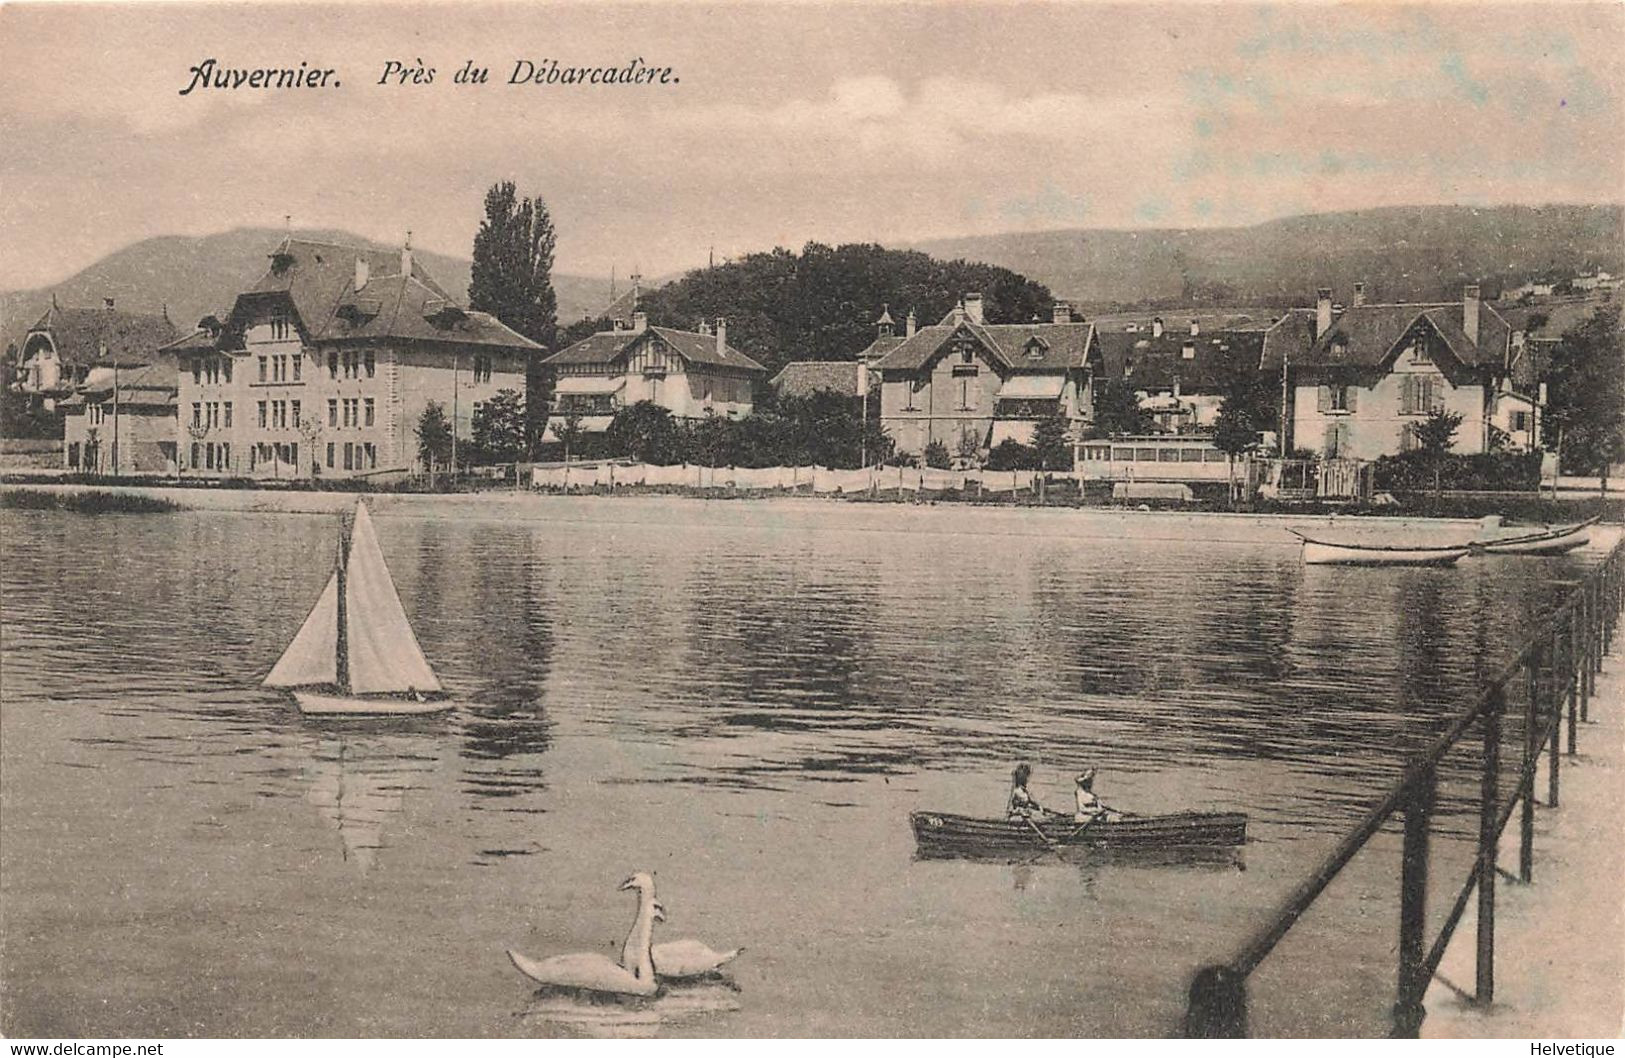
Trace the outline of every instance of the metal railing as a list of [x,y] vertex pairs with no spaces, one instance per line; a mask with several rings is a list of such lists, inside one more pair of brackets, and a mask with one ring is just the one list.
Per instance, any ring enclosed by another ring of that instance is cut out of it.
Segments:
[[[1476,1004],[1487,1005],[1494,997],[1495,915],[1498,843],[1514,813],[1520,816],[1519,880],[1532,881],[1536,770],[1544,751],[1548,759],[1547,806],[1557,808],[1560,794],[1560,745],[1566,705],[1566,753],[1576,755],[1578,725],[1588,719],[1589,705],[1625,599],[1625,542],[1621,542],[1487,684],[1476,702],[1407,767],[1404,773],[1254,936],[1228,961],[1201,968],[1191,983],[1183,1032],[1190,1038],[1242,1037],[1248,1033],[1248,978],[1344,868],[1391,819],[1403,819],[1399,888],[1399,945],[1391,1034],[1396,1037],[1417,1037],[1424,1015],[1423,998],[1473,893],[1477,893]],[[1427,940],[1428,851],[1440,764],[1445,754],[1468,740],[1475,728],[1479,735],[1476,856],[1431,944]],[[1500,802],[1502,723],[1508,711],[1508,692],[1525,680],[1522,752],[1514,789]]]

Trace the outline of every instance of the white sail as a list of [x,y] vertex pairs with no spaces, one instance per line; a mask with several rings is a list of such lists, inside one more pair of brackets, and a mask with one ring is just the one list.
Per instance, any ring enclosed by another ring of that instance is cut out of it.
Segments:
[[336,571],[329,580],[319,599],[294,638],[263,682],[266,687],[293,687],[336,682],[337,676],[338,575]]
[[360,694],[416,691],[437,692],[442,688],[415,638],[382,555],[365,504],[358,501],[347,565],[345,589],[348,673],[351,692]]

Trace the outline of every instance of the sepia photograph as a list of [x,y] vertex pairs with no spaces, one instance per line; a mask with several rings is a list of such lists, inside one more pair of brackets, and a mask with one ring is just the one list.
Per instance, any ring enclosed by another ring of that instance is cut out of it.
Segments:
[[1625,1033],[1625,341],[1625,8],[1617,0],[1273,3],[838,0],[5,2],[0,7],[0,1023],[12,1054],[154,1056],[193,1040],[610,1040],[1190,1038],[1512,1040],[1523,1050]]

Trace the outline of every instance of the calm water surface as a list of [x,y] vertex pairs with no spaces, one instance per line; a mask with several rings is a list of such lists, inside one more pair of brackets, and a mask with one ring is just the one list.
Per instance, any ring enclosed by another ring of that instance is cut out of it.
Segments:
[[[0,1031],[13,1036],[441,1035],[1165,1035],[1176,1028],[1191,970],[1240,943],[1396,774],[1399,760],[1468,700],[1479,657],[1500,657],[1591,559],[1474,560],[1445,571],[1305,569],[1279,529],[1226,526],[1229,544],[1166,540],[1082,513],[915,509],[895,515],[822,503],[734,504],[671,500],[564,501],[498,510],[383,500],[373,507],[381,542],[425,652],[465,705],[446,718],[405,723],[315,723],[259,684],[326,580],[336,522],[332,516],[222,513],[90,517],[54,512],[2,511],[4,608],[0,722]],[[914,808],[997,814],[1014,760],[1034,761],[1038,797],[1062,804],[1079,765],[1099,765],[1104,800],[1143,812],[1215,807],[1249,812],[1251,840],[1238,865],[1102,864],[1039,853],[1021,864],[916,861],[906,816]],[[1398,843],[1385,837],[1350,869],[1255,977],[1255,1032],[1380,1034],[1391,998]],[[654,869],[669,919],[657,935],[746,948],[732,979],[625,1007],[537,999],[503,953],[618,952],[634,907],[614,886],[635,869]],[[1446,835],[1435,843],[1436,868],[1460,869],[1466,848]]]

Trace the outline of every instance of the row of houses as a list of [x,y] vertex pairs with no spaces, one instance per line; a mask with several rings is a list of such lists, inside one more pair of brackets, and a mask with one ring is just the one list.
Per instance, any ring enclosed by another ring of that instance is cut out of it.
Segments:
[[225,311],[182,336],[167,318],[115,309],[52,309],[30,330],[20,351],[19,388],[62,408],[65,465],[86,471],[266,477],[348,476],[411,470],[417,465],[416,422],[431,401],[445,408],[459,437],[469,438],[477,408],[502,389],[523,389],[532,361],[551,377],[552,391],[543,443],[557,442],[566,423],[589,433],[603,432],[619,409],[650,400],[684,419],[747,417],[765,387],[791,396],[826,390],[869,401],[900,452],[921,454],[933,443],[972,461],[1008,439],[1030,444],[1037,422],[1059,414],[1082,449],[1108,385],[1129,391],[1161,433],[1195,438],[1211,430],[1231,380],[1255,372],[1280,386],[1278,440],[1327,458],[1369,459],[1414,447],[1418,428],[1434,410],[1461,415],[1456,447],[1463,452],[1538,445],[1542,410],[1541,363],[1556,306],[1535,321],[1527,308],[1499,308],[1482,300],[1474,284],[1449,303],[1375,303],[1358,283],[1345,306],[1323,288],[1314,306],[1261,316],[1189,317],[1188,325],[1170,326],[1163,318],[1089,323],[1058,302],[1048,321],[992,322],[978,293],[968,293],[939,322],[921,327],[911,310],[901,327],[882,305],[872,343],[845,360],[790,363],[770,383],[763,365],[729,344],[726,319],[700,323],[693,331],[650,325],[634,288],[604,311],[608,329],[551,353],[486,314],[467,310],[413,259],[409,236],[398,253],[289,237],[271,251],[265,273]]

